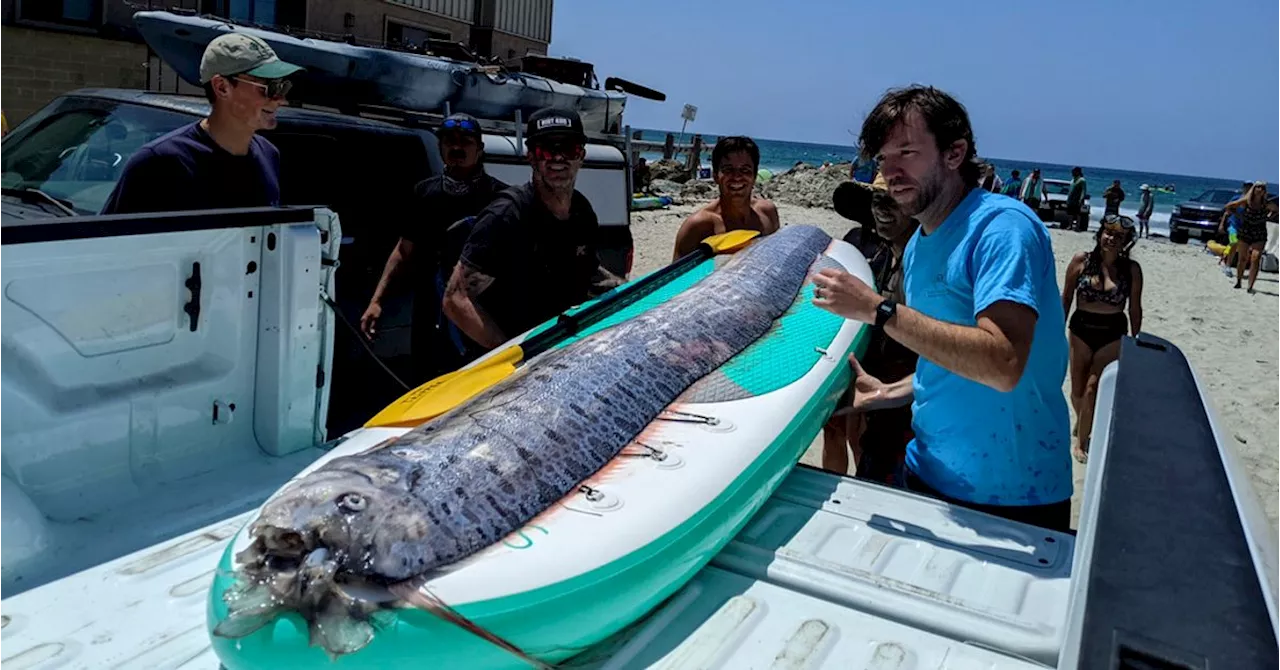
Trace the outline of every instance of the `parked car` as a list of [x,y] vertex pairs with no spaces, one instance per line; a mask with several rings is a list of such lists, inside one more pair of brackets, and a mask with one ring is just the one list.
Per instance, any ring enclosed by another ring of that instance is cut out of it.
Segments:
[[1241,192],[1236,189],[1215,188],[1206,190],[1194,197],[1175,206],[1171,212],[1169,225],[1171,242],[1184,243],[1191,237],[1206,239],[1214,237],[1221,221],[1225,205],[1241,196]]
[[1039,214],[1041,219],[1049,223],[1063,223],[1062,227],[1075,227],[1081,229],[1087,229],[1088,219],[1090,211],[1090,197],[1086,190],[1080,219],[1072,222],[1066,211],[1067,199],[1071,186],[1071,180],[1044,179],[1042,183],[1044,196],[1040,203]]
[[[262,133],[281,150],[281,195],[284,205],[324,205],[338,214],[343,222],[342,259],[334,298],[347,322],[358,323],[404,224],[417,220],[410,199],[414,184],[444,169],[436,137],[426,125],[413,119],[401,122],[288,106],[279,109],[277,128]],[[3,188],[4,216],[22,218],[97,214],[113,189],[131,155],[145,143],[208,114],[209,106],[203,97],[114,89],[82,89],[59,96],[4,137],[0,181]],[[633,256],[625,156],[610,142],[591,143],[577,185],[596,210],[601,226],[598,244],[603,264],[613,273],[628,276]],[[353,332],[338,328],[329,430],[337,436],[355,427],[406,390],[389,381],[385,372],[372,362]],[[406,288],[387,299],[372,350],[401,379],[415,386],[408,354],[413,290]],[[485,134],[486,170],[510,185],[528,180],[530,168],[513,136],[492,131]]]

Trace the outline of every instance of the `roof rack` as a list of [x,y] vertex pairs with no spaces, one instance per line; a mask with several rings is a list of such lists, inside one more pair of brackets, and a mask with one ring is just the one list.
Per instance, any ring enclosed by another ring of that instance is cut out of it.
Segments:
[[[304,109],[308,109],[389,122],[420,128],[436,129],[448,115],[448,110],[437,112],[423,112],[388,106],[360,103],[348,109],[340,109],[308,103],[298,103],[291,102],[289,106]],[[489,133],[504,135],[513,135],[522,140],[525,126],[521,113],[518,109],[512,118],[477,118],[482,130]],[[622,150],[629,136],[628,126],[621,133],[615,134],[592,131],[584,132],[589,140],[613,144]]]

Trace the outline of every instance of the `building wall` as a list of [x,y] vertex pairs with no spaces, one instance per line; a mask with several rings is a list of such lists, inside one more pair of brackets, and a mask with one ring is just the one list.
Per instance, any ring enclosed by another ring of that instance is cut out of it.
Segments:
[[[452,40],[466,42],[470,37],[470,23],[383,0],[311,0],[308,9],[307,29],[326,33],[341,34],[352,34],[358,40],[381,44],[385,38],[385,25],[388,18],[406,25],[448,32]],[[344,17],[348,12],[354,16],[355,26],[350,29],[344,28]]]
[[493,34],[492,49],[493,55],[505,59],[511,59],[520,58],[531,53],[547,55],[547,44],[542,42],[501,32],[495,30]]
[[61,94],[80,87],[108,87],[145,88],[147,84],[147,49],[143,45],[91,36],[5,25],[0,28],[0,58],[3,62],[3,75],[0,79],[0,96],[3,100],[3,112],[11,128]]
[[494,30],[546,44],[551,42],[551,35],[553,4],[552,0],[495,0],[496,4],[494,20]]
[[391,4],[401,5],[425,12],[469,23],[472,21],[475,4],[474,0],[386,0]]

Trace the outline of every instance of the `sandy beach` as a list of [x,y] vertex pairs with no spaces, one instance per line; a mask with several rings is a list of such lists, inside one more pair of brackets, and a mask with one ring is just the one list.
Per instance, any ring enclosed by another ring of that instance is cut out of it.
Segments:
[[[1201,246],[1173,244],[1163,239],[1139,240],[1131,254],[1144,267],[1144,330],[1175,343],[1188,358],[1207,389],[1225,434],[1252,474],[1252,484],[1273,527],[1277,524],[1278,437],[1277,421],[1280,405],[1277,378],[1277,342],[1280,338],[1280,290],[1276,274],[1260,273],[1254,296],[1232,288],[1235,281],[1224,276],[1213,258]],[[682,221],[705,201],[687,198],[667,209],[632,213],[632,230],[635,241],[634,277],[654,270],[671,261],[673,240]],[[776,200],[783,225],[813,224],[840,238],[855,224],[824,207],[803,207]],[[1050,229],[1061,284],[1067,263],[1075,253],[1093,248],[1093,233],[1079,233]],[[1073,461],[1076,488],[1073,500],[1073,526],[1078,518],[1085,468]],[[814,466],[820,463],[819,444],[817,440],[801,461]],[[1070,383],[1064,380],[1064,394]]]

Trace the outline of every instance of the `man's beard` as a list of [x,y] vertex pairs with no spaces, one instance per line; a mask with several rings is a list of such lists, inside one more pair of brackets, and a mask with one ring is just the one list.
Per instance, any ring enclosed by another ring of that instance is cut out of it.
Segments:
[[467,195],[476,189],[484,174],[482,170],[465,179],[455,178],[446,172],[443,176],[442,183],[442,187],[445,192],[451,195]]
[[941,175],[943,167],[939,164],[934,167],[925,177],[916,184],[916,192],[915,197],[912,201],[899,204],[903,214],[908,217],[916,216],[931,206],[941,194],[943,181]]

